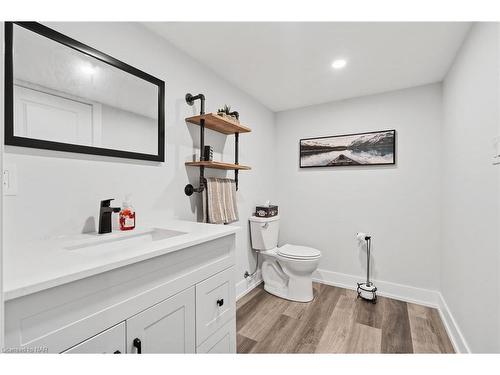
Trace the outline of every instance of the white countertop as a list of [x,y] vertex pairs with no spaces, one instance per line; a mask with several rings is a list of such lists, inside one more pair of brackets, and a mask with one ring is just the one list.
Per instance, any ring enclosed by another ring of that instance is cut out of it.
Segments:
[[118,236],[127,234],[147,228],[162,228],[186,233],[169,238],[152,242],[142,246],[134,246],[124,249],[103,249],[99,251],[86,249],[68,250],[66,244],[102,238],[110,235],[98,235],[94,233],[43,240],[25,244],[5,249],[4,254],[4,300],[9,300],[115,269],[202,243],[232,234],[238,231],[241,227],[230,225],[216,225],[177,220],[164,220],[139,227],[129,232],[113,232],[112,236]]

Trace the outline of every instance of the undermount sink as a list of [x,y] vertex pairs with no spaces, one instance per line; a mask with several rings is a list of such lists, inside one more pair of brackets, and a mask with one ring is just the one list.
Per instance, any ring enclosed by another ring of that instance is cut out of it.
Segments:
[[86,238],[74,241],[63,247],[67,250],[100,250],[105,251],[135,247],[139,245],[145,245],[149,244],[181,235],[186,234],[186,232],[157,228],[149,228],[151,229],[134,230],[131,232],[116,232],[102,235],[96,234]]

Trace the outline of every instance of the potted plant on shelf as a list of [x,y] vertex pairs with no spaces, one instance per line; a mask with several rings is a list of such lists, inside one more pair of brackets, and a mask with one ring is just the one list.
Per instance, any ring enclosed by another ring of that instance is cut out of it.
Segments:
[[222,109],[218,109],[217,113],[219,116],[229,118],[229,119],[238,123],[239,123],[239,113],[236,111],[232,111],[231,113],[231,107],[225,104],[223,108]]

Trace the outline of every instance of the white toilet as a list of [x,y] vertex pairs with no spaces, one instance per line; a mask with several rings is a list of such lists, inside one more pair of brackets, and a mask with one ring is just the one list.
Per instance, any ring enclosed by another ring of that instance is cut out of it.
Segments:
[[277,247],[278,242],[279,224],[279,215],[268,218],[263,218],[252,216],[250,219],[252,248],[260,252],[264,257],[262,268],[262,275],[264,283],[264,289],[270,293],[282,298],[294,301],[303,302],[308,302],[313,299],[312,276],[313,272],[317,269],[321,255],[320,251],[313,248],[288,244],[281,247]]

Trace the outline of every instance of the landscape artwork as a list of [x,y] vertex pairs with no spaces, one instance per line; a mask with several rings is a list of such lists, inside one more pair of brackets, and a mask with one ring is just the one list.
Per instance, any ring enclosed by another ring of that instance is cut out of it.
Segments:
[[384,165],[395,164],[395,142],[396,130],[386,130],[382,131],[324,137],[303,139],[300,140],[300,168],[369,165]]

